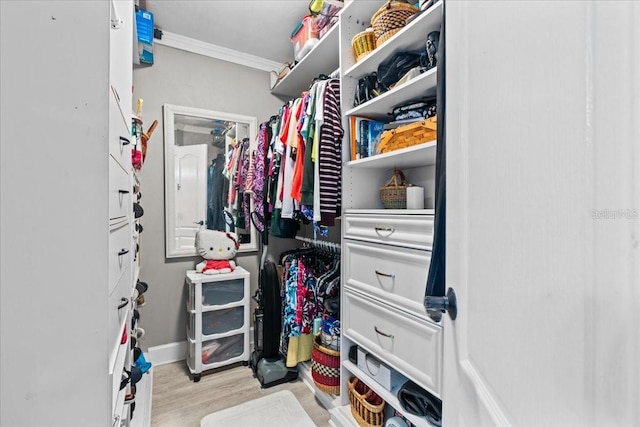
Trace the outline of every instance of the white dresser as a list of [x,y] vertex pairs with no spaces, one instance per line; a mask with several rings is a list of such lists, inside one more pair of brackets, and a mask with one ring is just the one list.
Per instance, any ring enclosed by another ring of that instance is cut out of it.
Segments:
[[208,370],[239,362],[248,363],[251,350],[249,346],[250,273],[241,267],[236,267],[232,273],[209,275],[198,273],[193,270],[187,272],[186,280],[187,302],[187,325],[186,329],[188,345],[187,354],[187,364],[195,382],[199,382],[202,372]]
[[[336,425],[352,425],[354,421],[349,411],[347,385],[350,376],[356,376],[371,388],[393,408],[402,411],[397,395],[376,381],[376,375],[361,359],[355,363],[349,359],[349,350],[356,346],[375,360],[383,363],[404,381],[408,378],[437,397],[441,397],[443,368],[443,326],[431,320],[423,305],[433,242],[434,200],[436,140],[352,161],[350,149],[343,149],[342,224],[342,297],[341,316],[342,336],[341,349],[342,407],[332,411],[332,419]],[[356,0],[347,4],[340,16],[340,45],[341,103],[345,133],[343,147],[350,147],[349,119],[354,116],[387,122],[394,107],[435,95],[437,69],[433,68],[373,99],[354,107],[354,96],[359,79],[377,70],[378,66],[398,51],[424,49],[428,32],[439,30],[442,19],[442,1],[436,4],[360,61],[356,63],[351,45],[352,38],[363,30],[373,15],[385,2],[381,0],[376,2]],[[425,209],[384,209],[380,197],[380,190],[394,173],[394,169],[402,170],[410,183],[424,188]],[[418,426],[429,426],[427,419],[404,413],[411,423]]]

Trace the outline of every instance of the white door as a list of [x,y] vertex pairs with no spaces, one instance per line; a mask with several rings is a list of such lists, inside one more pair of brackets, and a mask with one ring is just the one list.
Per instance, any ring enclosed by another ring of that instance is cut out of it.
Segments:
[[207,144],[185,146],[175,146],[175,217],[175,229],[176,249],[193,250],[195,242],[195,235],[199,228],[206,228],[207,188]]
[[451,1],[446,3],[447,113],[447,286],[456,290],[459,314],[455,321],[444,315],[443,426],[640,426],[640,4],[636,2],[567,1],[563,2]]

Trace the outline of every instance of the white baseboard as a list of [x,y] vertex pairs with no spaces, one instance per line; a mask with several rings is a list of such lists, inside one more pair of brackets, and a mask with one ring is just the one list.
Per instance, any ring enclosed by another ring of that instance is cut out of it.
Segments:
[[[151,347],[148,348],[148,360],[154,365],[158,366],[179,361],[186,360],[187,350],[187,341],[185,341],[170,343],[162,345]],[[254,349],[253,336],[253,327],[251,327],[249,332],[250,342],[250,349]]]
[[157,366],[184,360],[186,359],[187,351],[187,341],[181,341],[148,348],[148,354],[149,360],[153,365]]

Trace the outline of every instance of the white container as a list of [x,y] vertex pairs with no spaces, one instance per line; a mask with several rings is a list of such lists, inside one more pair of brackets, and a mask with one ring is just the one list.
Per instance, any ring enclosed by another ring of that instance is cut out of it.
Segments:
[[361,347],[358,347],[357,367],[381,385],[387,390],[395,394],[408,379],[402,375],[374,357]]
[[407,189],[407,204],[406,209],[424,209],[424,187],[410,186]]

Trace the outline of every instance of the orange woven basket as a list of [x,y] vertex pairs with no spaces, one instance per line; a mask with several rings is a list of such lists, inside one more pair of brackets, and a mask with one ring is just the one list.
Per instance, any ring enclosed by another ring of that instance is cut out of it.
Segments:
[[412,16],[420,10],[411,4],[397,0],[388,0],[386,4],[381,7],[371,18],[371,24],[376,36],[376,42],[378,46],[382,44],[405,26],[407,18]]
[[352,415],[361,427],[378,427],[384,425],[384,413],[385,401],[374,392],[365,384],[355,377],[350,377],[348,385],[348,393]]

